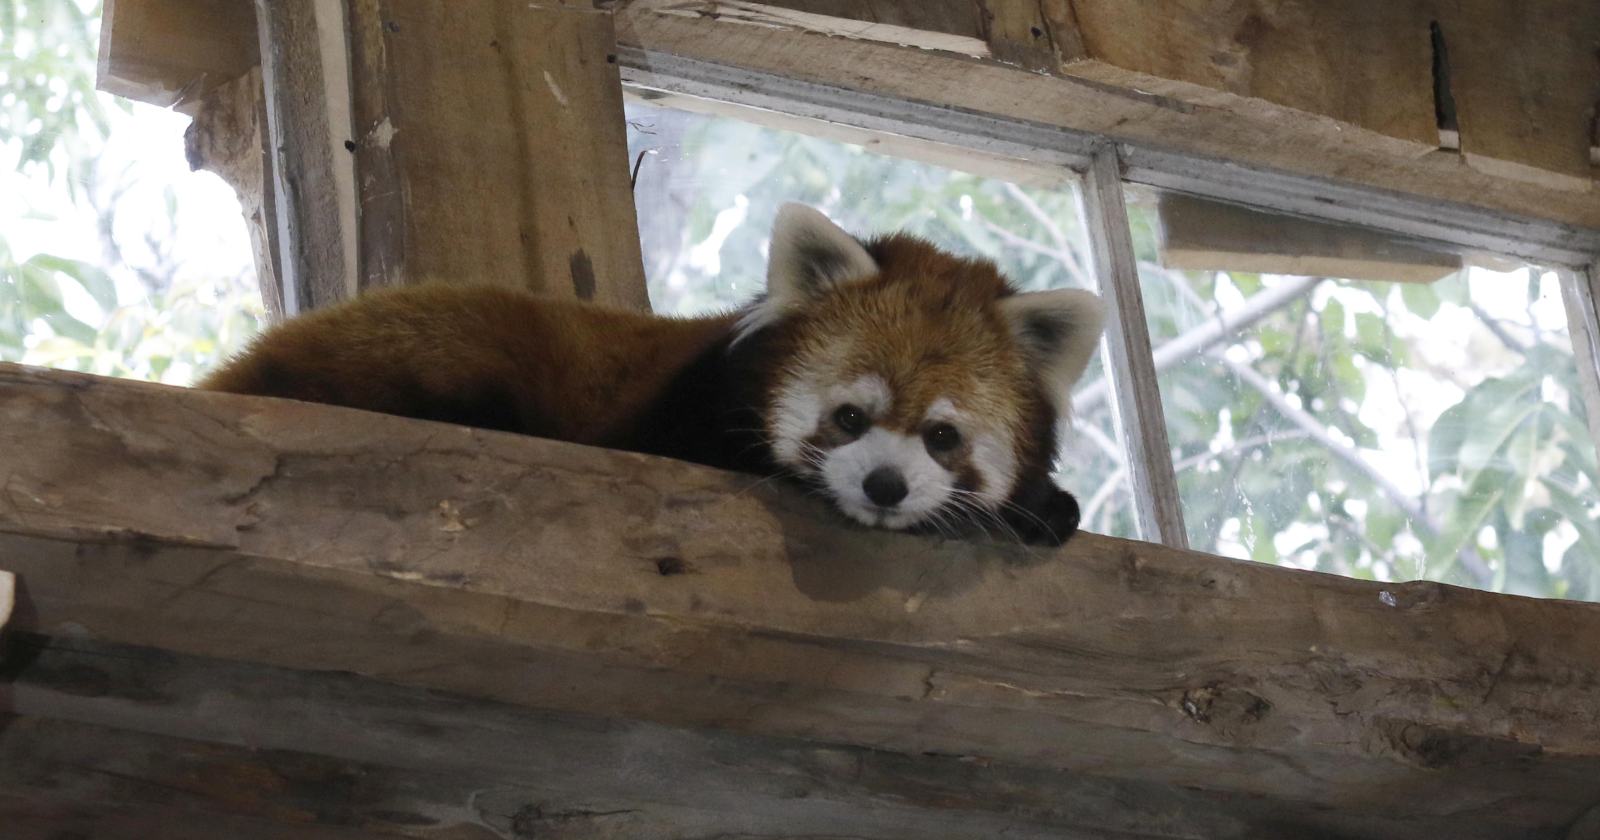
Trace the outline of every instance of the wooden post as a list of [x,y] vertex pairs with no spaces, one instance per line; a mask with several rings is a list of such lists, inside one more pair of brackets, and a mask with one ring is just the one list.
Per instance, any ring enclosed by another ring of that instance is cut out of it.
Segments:
[[494,283],[637,309],[648,308],[628,171],[626,139],[610,14],[585,5],[479,0],[422,3],[393,0],[257,0],[258,24],[274,155],[285,304],[291,314],[354,296],[364,289],[429,281]]

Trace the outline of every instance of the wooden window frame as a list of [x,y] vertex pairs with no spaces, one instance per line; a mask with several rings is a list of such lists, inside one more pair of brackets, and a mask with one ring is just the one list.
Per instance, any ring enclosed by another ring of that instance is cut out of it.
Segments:
[[1123,442],[1140,538],[1171,547],[1188,549],[1179,495],[1123,195],[1129,184],[1174,191],[1328,223],[1353,225],[1444,245],[1458,251],[1526,260],[1557,271],[1595,445],[1600,448],[1600,292],[1600,253],[1590,250],[1598,239],[1565,225],[1220,160],[1214,160],[1069,129],[975,112],[946,103],[917,101],[811,82],[638,47],[618,46],[624,88],[708,101],[726,107],[779,113],[795,119],[794,129],[812,121],[963,149],[983,158],[1007,158],[1030,165],[1067,169],[1082,179],[1083,206],[1092,254],[1108,309],[1106,349],[1115,415]]

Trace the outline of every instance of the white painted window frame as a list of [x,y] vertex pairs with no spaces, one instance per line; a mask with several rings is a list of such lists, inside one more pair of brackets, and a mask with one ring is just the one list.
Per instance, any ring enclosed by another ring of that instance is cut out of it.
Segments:
[[1193,156],[1048,125],[792,79],[651,50],[623,47],[619,51],[623,82],[630,87],[704,99],[968,149],[978,153],[1068,169],[1082,178],[1083,207],[1095,266],[1108,307],[1106,347],[1111,390],[1142,539],[1178,548],[1188,547],[1124,199],[1124,185],[1134,184],[1247,205],[1258,209],[1322,221],[1363,226],[1449,246],[1462,252],[1507,256],[1557,270],[1594,441],[1600,441],[1600,232],[1323,179]]

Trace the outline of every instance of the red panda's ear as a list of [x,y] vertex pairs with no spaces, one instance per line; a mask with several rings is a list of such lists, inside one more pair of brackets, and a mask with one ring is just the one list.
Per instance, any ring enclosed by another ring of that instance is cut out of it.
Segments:
[[815,209],[798,203],[787,203],[779,209],[772,232],[767,279],[768,302],[784,306],[799,303],[838,284],[878,274],[878,266],[862,244]]
[[1018,294],[1002,299],[1000,305],[1010,324],[1012,332],[1028,357],[1030,365],[1062,417],[1068,413],[1070,388],[1083,374],[1102,334],[1104,313],[1103,304],[1096,294],[1079,288]]

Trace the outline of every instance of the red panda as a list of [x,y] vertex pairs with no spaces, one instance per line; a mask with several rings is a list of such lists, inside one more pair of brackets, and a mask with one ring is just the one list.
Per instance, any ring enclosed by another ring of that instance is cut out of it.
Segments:
[[1078,528],[1078,503],[1049,478],[1071,385],[1081,376],[1102,332],[1099,297],[1081,289],[1017,293],[988,260],[958,258],[908,234],[858,241],[810,207],[789,203],[777,215],[771,242],[766,293],[738,312],[699,318],[662,317],[486,286],[424,285],[380,292],[276,326],[200,383],[201,388],[314,401],[652,454],[767,475],[787,475],[821,489],[844,515],[869,526],[933,531],[963,526],[996,527],[1027,543],[1060,544]]

